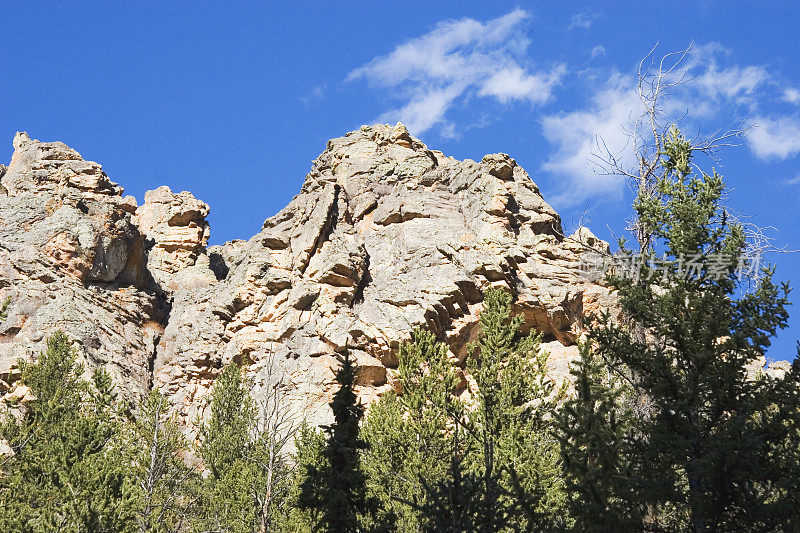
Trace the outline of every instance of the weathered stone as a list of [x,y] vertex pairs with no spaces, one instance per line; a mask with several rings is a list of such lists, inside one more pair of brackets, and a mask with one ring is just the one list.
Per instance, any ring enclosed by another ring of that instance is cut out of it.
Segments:
[[14,156],[1,181],[7,195],[0,195],[0,301],[10,300],[6,318],[0,325],[0,379],[13,390],[19,378],[19,360],[35,358],[44,348],[47,337],[56,329],[62,329],[73,342],[80,358],[90,368],[100,364],[108,370],[124,394],[136,395],[146,391],[151,380],[150,365],[157,339],[164,326],[163,305],[153,293],[141,234],[131,222],[132,198],[123,196],[122,188],[110,181],[97,163],[83,160],[79,153],[61,143],[44,143],[30,139],[26,133],[18,133],[14,140]]
[[583,253],[607,246],[586,230],[565,238],[558,215],[541,197],[537,186],[512,158],[504,154],[487,155],[481,162],[459,161],[428,149],[402,126],[377,125],[329,141],[327,149],[318,157],[300,192],[285,209],[264,223],[262,231],[224,259],[229,270],[223,280],[185,298],[177,297],[155,364],[155,383],[178,403],[188,420],[202,412],[201,398],[224,363],[241,355],[255,377],[260,361],[279,353],[293,375],[303,375],[297,407],[315,422],[327,421],[336,354],[348,348],[362,365],[358,380],[365,399],[398,385],[390,370],[397,364],[396,351],[414,327],[427,327],[449,344],[456,364],[465,360],[467,343],[476,337],[483,289],[499,286],[513,293],[516,309],[526,317],[526,327],[542,331],[552,352],[553,376],[566,378],[568,362],[578,354],[575,343],[581,331],[584,307],[608,304],[607,289],[583,276],[578,266]]
[[[525,317],[524,329],[541,332],[549,357],[548,370],[555,380],[569,379],[569,363],[576,358],[585,315],[614,307],[613,294],[581,264],[608,253],[608,245],[583,228],[565,237],[558,214],[548,205],[527,173],[507,154],[488,154],[479,162],[455,159],[431,150],[399,124],[368,126],[331,141],[314,163],[299,194],[281,212],[266,220],[257,236],[207,248],[209,207],[187,192],[175,193],[165,186],[149,192],[140,208],[94,164],[62,143],[40,143],[18,133],[11,165],[0,169],[0,300],[11,298],[8,315],[0,325],[0,395],[19,390],[19,361],[37,356],[53,329],[64,329],[85,362],[106,367],[125,396],[133,399],[153,386],[163,392],[187,427],[206,414],[208,393],[223,365],[235,360],[253,377],[256,400],[276,378],[270,369],[277,365],[292,385],[288,398],[297,412],[311,423],[328,422],[337,356],[348,349],[359,364],[357,392],[367,404],[388,390],[399,391],[397,349],[415,327],[428,328],[449,346],[452,364],[463,367],[469,343],[477,338],[483,290],[496,286],[512,294],[514,309]],[[460,367],[458,393],[470,395],[475,381]],[[789,370],[785,365],[761,363],[758,372],[778,376]]]
[[210,228],[205,219],[209,212],[208,205],[197,199],[189,192],[174,193],[166,186],[161,186],[155,190],[146,192],[144,204],[136,209],[133,221],[147,240],[148,246],[147,267],[156,282],[166,291],[171,294],[181,287],[197,288],[214,282],[216,278],[211,269],[206,247],[210,234]]

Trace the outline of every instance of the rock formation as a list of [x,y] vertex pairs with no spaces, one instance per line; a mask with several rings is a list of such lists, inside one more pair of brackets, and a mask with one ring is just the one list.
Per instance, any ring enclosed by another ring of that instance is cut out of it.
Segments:
[[583,255],[608,248],[585,228],[565,237],[558,214],[546,203],[528,174],[507,154],[489,154],[480,161],[460,161],[428,148],[400,125],[373,125],[330,141],[312,167],[299,194],[250,239],[207,248],[209,207],[187,192],[175,193],[165,186],[149,192],[139,207],[100,168],[60,142],[41,143],[19,133],[14,140],[15,153],[8,168],[0,167],[0,300],[10,299],[7,318],[0,323],[0,394],[19,394],[18,360],[38,354],[48,333],[57,327],[65,331],[88,366],[105,365],[126,397],[133,398],[154,386],[164,393],[187,423],[203,416],[208,391],[223,365],[233,360],[243,363],[254,380],[256,398],[277,379],[275,367],[292,381],[292,405],[314,423],[327,420],[336,354],[347,348],[359,362],[359,391],[367,402],[395,385],[396,349],[415,327],[427,327],[448,343],[454,364],[464,361],[467,343],[475,337],[483,290],[498,286],[510,292],[527,328],[542,333],[554,378],[564,379],[587,313],[613,305],[607,290],[580,270]]
[[180,287],[190,287],[203,286],[216,280],[210,268],[206,247],[210,234],[210,228],[205,218],[209,212],[209,206],[203,202],[198,200],[189,192],[174,193],[166,186],[161,186],[155,190],[146,192],[144,204],[138,207],[132,220],[144,237],[148,249],[147,268],[158,285],[164,290],[171,294]]
[[14,154],[9,166],[2,171],[0,195],[0,298],[9,302],[6,319],[0,325],[0,392],[6,392],[19,377],[19,360],[29,358],[42,351],[45,338],[57,327],[69,333],[81,355],[90,366],[105,365],[123,392],[129,395],[142,394],[150,385],[155,348],[167,318],[152,286],[151,276],[146,267],[145,243],[139,230],[130,220],[137,204],[132,196],[123,197],[123,189],[109,180],[98,163],[84,161],[78,153],[60,142],[40,143],[19,132],[14,139]]

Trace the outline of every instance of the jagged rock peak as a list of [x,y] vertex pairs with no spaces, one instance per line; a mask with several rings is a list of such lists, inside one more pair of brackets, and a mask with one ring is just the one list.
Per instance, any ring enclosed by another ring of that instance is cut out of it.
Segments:
[[[102,169],[101,165],[91,161],[85,161],[78,152],[61,142],[42,142],[30,138],[26,132],[17,132],[13,140],[14,152],[10,165],[2,178],[2,184],[9,195],[16,195],[25,191],[46,189],[55,190],[73,188],[94,195],[123,196],[123,188],[111,181]],[[136,207],[136,200],[131,196],[115,202],[131,213]]]
[[[353,197],[363,191],[365,185],[388,185],[402,183],[411,188],[429,185],[443,174],[435,172],[437,168],[456,165],[460,162],[436,150],[429,150],[423,142],[411,135],[403,124],[398,122],[395,126],[380,124],[365,126],[342,137],[329,140],[326,149],[314,162],[311,172],[307,175],[303,190],[312,190],[327,183],[335,182],[344,187],[348,196]],[[481,159],[482,170],[505,181],[513,179],[516,161],[506,154],[490,154]],[[425,182],[420,181],[425,175]]]
[[261,231],[247,242],[235,242],[213,251],[221,279],[201,290],[177,292],[155,365],[154,383],[181,408],[187,421],[202,415],[203,399],[220,367],[233,359],[243,362],[257,382],[269,381],[267,361],[276,357],[296,385],[296,402],[312,422],[325,422],[337,353],[348,349],[360,365],[359,382],[364,400],[395,386],[396,347],[417,327],[427,327],[450,346],[453,361],[463,363],[467,344],[475,335],[483,290],[498,286],[513,293],[517,310],[525,315],[526,327],[542,332],[552,353],[553,373],[564,378],[569,360],[577,354],[576,341],[581,332],[583,311],[598,309],[608,302],[606,289],[582,276],[579,267],[581,253],[606,245],[586,231],[569,238],[563,235],[559,215],[546,203],[529,175],[508,154],[489,154],[479,161],[460,161],[424,146],[400,124],[367,126],[329,142],[312,167],[299,194],[281,212],[265,221]]
[[130,218],[137,206],[132,196],[122,197],[123,189],[109,179],[99,164],[84,160],[79,153],[60,142],[42,142],[32,139],[25,133],[16,133],[11,163],[0,176],[0,300],[10,302],[5,319],[0,324],[0,394],[19,386],[19,361],[36,357],[44,348],[46,339],[56,328],[65,331],[87,368],[101,365],[109,371],[123,395],[132,397],[146,391],[150,382],[149,369],[157,341],[166,321],[164,305],[152,291],[152,279],[147,269],[143,237]]

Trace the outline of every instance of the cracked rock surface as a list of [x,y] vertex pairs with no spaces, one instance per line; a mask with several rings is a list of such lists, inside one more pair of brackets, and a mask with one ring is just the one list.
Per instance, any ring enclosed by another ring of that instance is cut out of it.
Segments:
[[130,397],[147,391],[151,381],[150,366],[165,320],[163,306],[156,294],[147,268],[144,239],[130,217],[137,207],[133,196],[124,197],[122,188],[108,179],[99,164],[83,160],[79,153],[59,142],[41,143],[19,132],[14,139],[14,153],[10,165],[2,171],[0,194],[0,299],[9,302],[6,319],[0,323],[0,393],[6,392],[19,381],[19,360],[33,357],[43,351],[46,339],[54,329],[60,329],[69,335],[77,352],[88,368],[101,364],[108,370],[122,392]]
[[397,364],[396,349],[415,326],[428,327],[450,345],[454,360],[464,361],[467,343],[474,338],[483,289],[500,286],[514,294],[516,310],[525,316],[527,327],[541,332],[552,355],[552,373],[564,379],[569,361],[575,357],[584,314],[609,304],[607,290],[583,277],[578,264],[584,250],[607,246],[586,230],[565,238],[558,214],[546,203],[528,174],[507,154],[490,154],[479,161],[459,161],[429,149],[400,125],[367,127],[329,142],[324,152],[315,160],[300,192],[281,212],[266,220],[261,231],[248,241],[227,244],[211,254],[224,266],[225,277],[205,288],[177,292],[155,364],[154,379],[189,420],[201,414],[202,399],[222,365],[234,359],[248,366],[257,383],[268,382],[269,357],[275,357],[293,381],[295,406],[314,423],[326,422],[336,353],[348,349],[358,361],[362,396],[367,400],[394,386],[393,369]]
[[17,360],[40,352],[45,335],[55,327],[66,331],[88,363],[107,365],[124,393],[136,396],[152,386],[164,392],[187,424],[204,415],[207,392],[224,364],[236,359],[254,379],[256,400],[269,382],[272,361],[290,378],[293,407],[312,423],[326,423],[336,354],[348,349],[359,363],[359,392],[366,403],[395,385],[396,349],[416,326],[428,328],[449,344],[454,364],[466,358],[466,344],[475,337],[483,290],[499,286],[513,294],[515,310],[525,316],[525,327],[542,333],[554,378],[564,379],[587,313],[613,305],[607,290],[580,271],[581,255],[608,247],[584,228],[565,237],[558,214],[546,203],[528,174],[507,154],[490,154],[477,161],[460,161],[428,148],[400,125],[374,125],[332,140],[313,164],[298,195],[252,238],[209,247],[208,206],[187,192],[175,193],[165,186],[149,192],[140,207],[103,173],[100,165],[88,161],[62,143],[40,143],[18,133],[11,165],[0,169],[0,298],[11,297],[8,318],[0,324],[0,394],[15,388]]

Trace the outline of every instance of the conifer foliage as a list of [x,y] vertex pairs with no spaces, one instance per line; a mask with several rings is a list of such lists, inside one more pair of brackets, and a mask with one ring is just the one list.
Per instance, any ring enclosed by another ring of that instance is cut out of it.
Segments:
[[[364,428],[365,439],[371,444],[365,455],[365,471],[369,476],[370,492],[379,498],[383,507],[395,516],[399,530],[413,531],[421,528],[426,516],[436,516],[443,520],[441,513],[422,512],[422,508],[431,503],[430,493],[446,479],[457,477],[457,473],[447,471],[463,463],[463,434],[460,438],[456,433],[464,433],[458,426],[463,420],[464,407],[453,393],[459,384],[456,368],[448,358],[447,346],[439,341],[428,331],[417,329],[412,332],[410,341],[402,344],[398,351],[398,377],[402,390],[400,396],[391,390],[372,406]],[[459,458],[455,465],[451,464],[454,458]],[[454,431],[453,438],[447,435]]]
[[547,374],[548,354],[540,349],[540,338],[535,334],[523,335],[520,329],[524,319],[519,315],[512,315],[511,294],[494,288],[486,292],[480,320],[480,334],[477,341],[468,349],[473,352],[466,367],[475,380],[477,405],[469,413],[468,429],[478,451],[477,470],[482,480],[480,499],[480,531],[502,531],[514,526],[523,529],[550,527],[559,520],[556,511],[564,504],[557,443],[553,429],[551,416],[563,395]]
[[135,420],[128,431],[131,445],[128,451],[131,468],[132,491],[138,531],[142,533],[179,531],[183,525],[187,524],[198,499],[191,489],[198,475],[184,462],[183,453],[189,446],[180,432],[176,422],[169,412],[167,400],[157,391],[151,391],[142,401],[137,411]]
[[370,411],[365,432],[372,446],[366,457],[366,471],[371,473],[373,492],[399,516],[398,524],[405,531],[502,531],[560,527],[569,521],[563,512],[565,500],[560,465],[559,450],[550,415],[563,394],[546,375],[547,354],[541,350],[538,336],[521,334],[522,318],[512,314],[510,294],[500,290],[486,291],[477,342],[468,348],[467,374],[475,381],[474,389],[467,389],[456,360],[448,355],[448,347],[429,332],[417,330],[399,350],[399,379],[403,394],[386,394]]
[[636,520],[630,518],[637,508],[629,504],[635,499],[626,493],[627,479],[622,473],[624,439],[629,429],[629,411],[624,404],[625,387],[608,369],[599,356],[586,342],[579,345],[580,357],[572,366],[571,373],[574,380],[574,395],[558,410],[557,419],[570,513],[575,520],[575,529],[582,531],[616,531],[630,529]]
[[330,404],[335,422],[323,428],[328,438],[321,454],[324,460],[321,466],[307,465],[307,474],[302,486],[298,501],[301,509],[315,509],[320,511],[320,518],[316,527],[323,531],[353,533],[365,530],[365,520],[375,516],[378,509],[378,501],[367,494],[366,478],[361,467],[361,454],[369,445],[359,436],[359,425],[365,411],[355,392],[356,366],[347,351],[339,360],[341,364],[335,376],[339,387]]
[[48,338],[46,351],[34,363],[21,363],[21,383],[30,389],[31,398],[21,408],[23,413],[20,420],[8,416],[0,429],[0,436],[7,441],[14,452],[0,468],[0,530],[25,532],[56,531],[124,531],[132,522],[132,513],[128,495],[125,490],[127,473],[120,452],[121,419],[115,403],[110,377],[101,370],[95,370],[91,383],[81,379],[84,369],[78,362],[68,339],[62,332],[55,332]]
[[[732,221],[720,203],[725,187],[718,173],[689,175],[693,167],[691,146],[675,128],[665,142],[661,162],[665,172],[654,193],[639,196],[634,206],[641,230],[648,236],[639,272],[616,270],[607,280],[618,296],[622,314],[618,319],[605,312],[588,333],[591,348],[628,388],[626,405],[631,417],[628,429],[621,425],[618,392],[606,381],[587,351],[577,368],[578,396],[568,404],[562,417],[564,453],[577,500],[573,502],[581,524],[599,517],[611,525],[620,506],[639,514],[631,517],[636,528],[658,530],[720,531],[741,529],[767,530],[782,526],[777,514],[764,511],[778,506],[784,495],[769,488],[786,480],[767,463],[786,459],[784,438],[763,426],[765,398],[776,386],[769,379],[757,379],[750,369],[762,357],[776,332],[787,325],[788,287],[772,283],[772,269],[765,269],[749,291],[737,271],[748,243],[742,226]],[[792,405],[791,398],[773,399],[779,405]],[[579,425],[583,435],[567,427],[572,421]],[[622,254],[633,253],[621,243]],[[798,415],[787,413],[787,424]]]
[[202,443],[199,448],[200,455],[210,473],[201,486],[197,523],[205,530],[235,532],[266,531],[274,526],[275,507],[263,505],[269,499],[266,495],[282,491],[283,479],[270,476],[269,467],[266,457],[270,452],[264,446],[270,440],[263,438],[257,427],[257,409],[250,392],[252,385],[251,381],[244,378],[237,363],[229,363],[218,377],[212,390],[209,421],[200,428]]

